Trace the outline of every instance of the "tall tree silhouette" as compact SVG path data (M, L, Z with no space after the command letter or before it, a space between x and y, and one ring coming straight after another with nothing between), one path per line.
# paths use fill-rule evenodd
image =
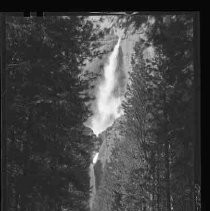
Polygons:
M91 41L97 38L93 31L93 24L81 17L73 16L68 18L60 17L32 18L20 18L8 17L6 22L7 26L7 59L6 64L8 75L7 106L7 167L9 210L60 210L63 208L78 210L87 210L87 201L89 197L89 182L88 169L90 161L90 155L93 145L91 141L91 137L83 133L84 128L83 123L88 118L88 109L84 104L89 100L84 91L88 88L87 80L82 80L80 76L85 60L92 57L92 53L89 48Z
M133 72L130 77L132 85L128 89L128 101L124 104L128 127L128 138L139 141L140 146L139 153L143 155L146 165L143 169L146 174L145 183L143 187L145 191L151 194L148 200L145 194L146 203L154 209L154 201L156 197L156 205L157 209L172 210L195 210L195 197L194 190L195 186L194 173L194 147L196 143L195 112L195 93L194 72L193 55L193 15L158 15L154 17L155 22L148 24L147 32L147 41L143 41L136 44L136 48ZM155 51L155 59L152 61L144 61L142 53L149 46L153 46ZM150 185L156 189L149 189ZM138 26L142 19L140 16ZM144 172L139 171L139 176ZM137 17L132 21L138 21Z

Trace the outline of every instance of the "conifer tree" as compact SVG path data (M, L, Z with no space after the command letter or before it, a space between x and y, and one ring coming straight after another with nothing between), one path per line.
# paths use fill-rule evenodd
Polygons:
M6 35L7 47L6 53L7 82L7 152L8 203L8 210L61 210L64 208L78 210L88 210L87 206L89 197L89 181L88 170L93 144L91 141L91 137L85 134L83 124L88 116L88 109L85 103L89 100L84 91L88 88L87 78L83 81L80 76L82 72L82 68L86 59L91 58L90 44L95 38L92 22L86 20L82 17L72 16L67 18L59 17L29 18L7 17Z

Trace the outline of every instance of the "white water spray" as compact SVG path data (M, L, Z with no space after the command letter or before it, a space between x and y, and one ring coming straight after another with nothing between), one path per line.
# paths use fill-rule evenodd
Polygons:
M98 157L99 153L98 152L94 155L93 160L93 164L96 164Z
M117 57L118 55L121 38L120 36L119 39L115 47L108 60L108 62L104 69L104 79L101 83L98 90L96 98L97 102L96 103L97 109L95 113L92 118L91 127L94 133L97 135L113 124L114 120L119 117L120 117L122 113L122 109L120 108L121 102L122 101L121 96L115 96L113 93L115 86L116 82L117 83L115 75L115 71L117 67Z

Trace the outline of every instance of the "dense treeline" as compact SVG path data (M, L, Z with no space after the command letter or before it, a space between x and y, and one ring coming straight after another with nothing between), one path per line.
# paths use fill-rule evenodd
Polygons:
M140 16L134 16L128 19L123 26L124 28L128 24L134 23L134 27L139 30L143 23L146 30L146 39L140 39L135 45L134 54L132 60L132 70L130 74L130 80L125 97L126 99L123 105L124 109L124 116L122 120L115 120L123 123L112 135L115 140L115 146L112 152L111 163L107 163L103 169L103 173L94 211L102 210L107 211L135 211L140 210L144 211L148 210L153 211L185 211L200 210L200 165L199 138L197 135L199 129L196 102L198 98L197 94L199 87L196 87L196 77L198 77L199 68L196 63L196 50L197 41L195 36L195 16L190 14L188 15L159 15L147 18ZM115 124L112 126L114 132Z
M137 186L142 188L142 191L135 195L134 200L139 197L143 198L145 210L149 209L158 211L163 210L197 210L199 205L196 201L198 196L195 192L196 187L200 186L198 178L194 180L194 148L198 140L196 140L196 123L195 106L196 102L194 72L200 70L194 69L193 56L193 17L190 15L179 15L175 16L155 16L155 22L150 27L147 34L147 41L143 40L136 44L135 55L133 61L133 71L130 76L131 84L128 88L127 101L124 106L127 122L127 137L138 143L141 156L140 162L142 163L141 167L136 169L137 177L131 173L131 179ZM149 49L154 49L153 59L144 58L145 51ZM126 210L138 210L138 204L130 203L126 205Z
M83 133L84 129L83 123L87 119L89 112L85 103L89 100L84 91L88 89L88 84L86 80L82 80L80 76L85 60L92 57L93 50L91 46L91 42L98 37L93 34L93 24L81 17L72 16L68 18L64 18L59 17L37 18L26 18L8 17L6 23L6 33L7 49L6 53L7 89L6 109L7 135L6 145L7 151L7 202L8 210L36 210L34 211L43 210L50 211L63 209L79 211L88 210L89 186L89 179L88 170L91 159L91 153L93 146L91 139L87 134Z

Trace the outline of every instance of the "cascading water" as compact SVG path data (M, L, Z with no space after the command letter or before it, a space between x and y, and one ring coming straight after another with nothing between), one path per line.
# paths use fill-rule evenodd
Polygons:
M119 94L115 94L115 90L118 88L119 84L119 79L117 76L116 71L118 64L118 58L119 50L121 39L121 37L119 37L118 41L109 57L108 62L104 69L104 79L99 85L96 97L96 110L91 120L91 128L96 135L96 136L105 130L112 125L115 120L116 119L121 116L123 112L121 108L120 108L122 100L122 96ZM98 155L100 153L96 153L93 158L93 163L91 163L90 168L90 186L93 188L92 191L90 199L90 208L92 208L93 203L95 194L96 194L95 184L94 165L97 161Z
M104 69L104 79L99 86L96 98L96 110L92 118L91 125L93 132L97 135L113 124L114 120L119 117L122 113L122 111L120 108L121 103L122 99L121 96L116 96L113 94L114 92L116 82L117 84L115 72L117 65L117 57L118 55L121 38L120 36L115 47L108 60L108 62Z

